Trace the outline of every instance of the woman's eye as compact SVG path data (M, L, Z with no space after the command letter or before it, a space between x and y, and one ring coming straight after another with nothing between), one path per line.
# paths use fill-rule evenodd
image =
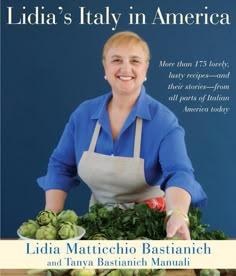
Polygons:
M115 59L111 62L116 63L118 63L122 60L118 59Z
M139 63L139 61L137 60L133 60L130 62L135 63Z

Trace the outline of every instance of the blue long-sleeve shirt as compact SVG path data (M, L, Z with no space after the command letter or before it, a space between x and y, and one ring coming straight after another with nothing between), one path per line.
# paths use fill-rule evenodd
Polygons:
M191 196L191 205L198 206L205 204L206 196L201 186L194 178L192 166L187 154L184 138L184 130L178 123L176 116L165 106L148 95L143 87L135 104L123 126L117 139L113 142L107 109L107 103L112 96L111 92L94 99L83 102L71 115L57 146L51 155L48 166L47 174L37 180L39 185L45 190L56 189L60 189L67 192L79 183L77 179L77 166L84 151L88 150L97 119L101 125L100 133L96 145L95 152L109 155L131 157L133 156L135 125L136 117L143 118L143 125L141 141L141 150L140 157L144 159L144 172L147 184L151 186L160 185L164 192L167 187L176 186L185 189Z

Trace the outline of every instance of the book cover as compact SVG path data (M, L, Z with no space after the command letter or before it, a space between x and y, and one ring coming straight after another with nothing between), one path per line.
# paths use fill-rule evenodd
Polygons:
M16 231L20 224L27 219L33 217L44 208L45 199L43 190L36 184L36 179L46 173L49 157L57 144L70 115L80 103L110 91L110 87L104 79L104 72L102 64L102 51L105 41L114 33L127 30L137 32L150 46L151 58L145 85L147 92L174 112L184 129L188 154L192 162L196 179L202 186L208 197L207 205L203 209L203 221L213 229L223 230L230 238L236 238L236 223L235 216L236 206L235 163L236 134L235 123L236 119L235 104L236 100L235 91L235 4L233 0L223 1L217 0L147 1L81 1L77 0L57 1L23 1L3 0L1 4L1 58L2 62L1 81L1 238L17 238ZM90 192L87 186L82 184L70 193L66 202L66 208L74 209L80 214L87 213Z

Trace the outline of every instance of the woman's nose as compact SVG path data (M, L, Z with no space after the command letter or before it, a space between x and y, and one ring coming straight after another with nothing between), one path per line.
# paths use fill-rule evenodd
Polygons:
M126 71L124 72L129 71L131 70L131 65L129 61L123 61L121 65L121 70Z

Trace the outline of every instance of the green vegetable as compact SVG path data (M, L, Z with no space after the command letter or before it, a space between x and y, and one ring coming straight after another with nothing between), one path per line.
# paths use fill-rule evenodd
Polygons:
M220 276L220 271L216 269L202 269L200 272L200 276Z
M36 220L40 226L42 226L46 225L51 224L55 226L56 226L57 220L57 214L50 210L43 210L41 211L40 211L36 218Z
M189 212L190 228L191 239L194 240L226 240L227 238L226 234L223 231L219 230L208 230L209 225L207 224L202 224L201 221L202 217L202 213L199 208L195 208L191 207Z
M39 240L55 240L57 237L57 230L53 225L49 224L48 225L42 226L38 229L35 235L35 238Z
M121 269L120 271L122 276L133 276L134 274L134 269Z
M114 269L96 269L96 271L97 275L102 276L108 276L106 275Z
M98 234L100 233L94 235L90 237L89 236L89 240L107 240L106 236L104 235L106 234L100 234L102 233Z
M23 223L19 228L19 234L27 238L38 239L64 239L73 238L78 235L78 229L77 224L78 216L75 211L71 210L64 210L58 214L55 213L50 210L40 211L34 220L29 220Z
M165 213L152 209L146 204L138 204L132 209L123 210L116 206L112 209L107 209L105 205L98 203L91 207L88 213L78 218L78 224L86 229L86 233L82 239L88 240L89 239L98 239L119 240L149 239L158 240L166 239L166 233L164 227ZM201 213L200 209L191 207L189 211L190 227L190 233L192 240L222 240L227 238L223 231L217 230L208 231L209 225L203 224L201 222L202 213Z
M36 231L37 231L40 226L39 225L36 221L32 220L29 219L27 222L22 223L22 224L19 229L19 232L22 236L30 238L34 238L35 236Z
M200 276L210 276L210 273L209 269L202 269L200 272Z
M48 270L44 269L32 269L27 272L28 275L38 275L43 273L47 273L47 276L61 276L68 275L68 272L71 270L65 269L52 269Z
M106 275L108 276L122 276L121 272L119 271L121 270L115 270L111 271L111 272Z
M95 276L96 274L96 270L92 269L76 269L71 272L71 276Z
M64 221L66 222L61 222L58 227L57 236L58 238L63 240L76 237L78 235L77 230L77 225L68 221Z
M134 271L134 275L142 276L149 275L151 275L149 274L153 271L150 269L139 269L138 271L138 269Z
M64 210L60 212L57 216L57 218L59 222L62 221L67 221L73 223L77 223L78 217L78 216L75 211L71 210Z
M86 229L86 233L83 239L93 239L94 236L99 237L104 237L109 240L120 239L127 239L131 240L142 237L142 239L153 237L151 238L155 239L160 239L165 236L165 231L163 230L163 226L165 215L164 213L156 212L149 208L147 204L140 204L135 206L134 209L128 209L124 210L119 208L117 206L110 210L104 208L104 205L99 203L92 206L89 213L83 216L79 217L78 224Z

